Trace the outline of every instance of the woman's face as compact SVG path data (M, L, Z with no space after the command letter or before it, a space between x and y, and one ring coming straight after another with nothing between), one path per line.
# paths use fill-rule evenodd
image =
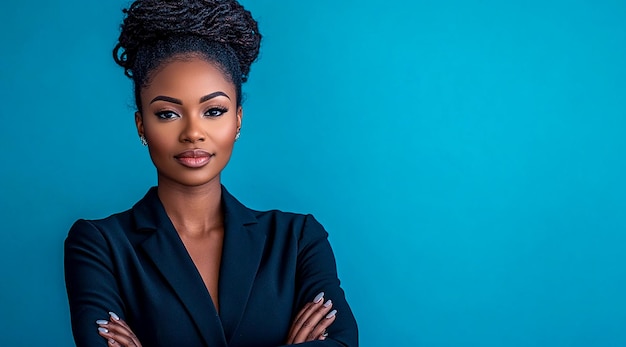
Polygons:
M237 131L241 126L242 110L237 105L237 98L235 87L215 65L196 56L183 60L176 60L165 64L155 71L148 86L142 88L140 93L143 113L135 115L136 124L140 136L144 135L147 141L151 158L158 172L159 184L171 184L187 186L198 186L211 183L220 184L219 174L230 159Z

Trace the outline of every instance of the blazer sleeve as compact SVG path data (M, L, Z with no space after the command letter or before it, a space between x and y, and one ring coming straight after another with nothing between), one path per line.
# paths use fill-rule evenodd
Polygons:
M297 299L295 312L297 313L306 303L311 301L318 293L323 291L325 300L332 299L333 309L337 309L336 320L327 328L328 336L325 341L314 341L302 344L302 346L349 347L358 347L358 330L355 318L346 300L344 292L340 286L340 281L337 274L335 258L328 240L328 234L317 220L311 215L306 215L299 239L299 247L296 273Z
M122 316L123 306L114 274L114 268L110 248L110 244L99 229L89 221L78 220L71 228L65 241L64 263L65 271L65 280L69 303L73 335L77 347L88 347L107 346L106 340L98 334L96 320L101 319L109 319L108 311L112 311Z

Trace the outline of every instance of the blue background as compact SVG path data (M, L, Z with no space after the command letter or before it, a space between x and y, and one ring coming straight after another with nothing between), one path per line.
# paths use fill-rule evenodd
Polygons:
M313 213L330 232L344 286L361 328L362 346L622 346L626 344L626 16L625 1L414 1L384 0L356 1L287 1L249 0L245 3L259 21L264 40L261 55L245 88L247 97L242 137L222 180L236 196L250 207ZM0 56L1 166L0 193L1 234L0 326L1 346L68 346L72 343L62 269L62 241L76 218L98 218L129 208L155 181L155 171L134 130L131 84L110 58L126 1L8 1L0 12L2 51Z

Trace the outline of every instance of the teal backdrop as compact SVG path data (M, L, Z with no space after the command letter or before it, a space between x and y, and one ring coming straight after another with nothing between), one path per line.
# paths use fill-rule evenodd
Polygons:
M261 55L244 90L247 95L242 136L222 180L231 192L250 207L313 213L330 233L343 285L358 321L363 347L392 346L626 346L626 1L585 1L337 0L297 1L245 0L245 4L258 19L264 39ZM62 267L62 244L71 223L78 218L98 218L129 208L155 181L155 171L134 130L131 85L111 57L126 0L7 1L0 12L2 53L0 57L1 111L0 244L0 346L72 346Z

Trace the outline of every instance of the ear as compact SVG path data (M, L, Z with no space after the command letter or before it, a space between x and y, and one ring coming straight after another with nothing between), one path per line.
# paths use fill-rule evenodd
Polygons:
M242 125L243 111L242 106L239 106L237 110L237 129L240 130Z
M141 113L137 111L136 113L135 111L135 122L138 134L140 137L145 135L144 130L143 122L143 118Z

